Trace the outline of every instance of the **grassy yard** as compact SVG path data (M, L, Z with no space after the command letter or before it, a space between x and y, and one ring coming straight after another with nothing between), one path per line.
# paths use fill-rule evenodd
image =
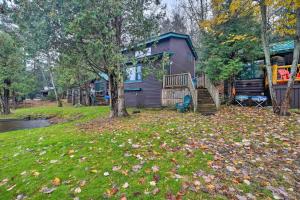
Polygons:
M107 107L82 107L78 108L68 107L61 108L51 107L39 107L28 109L19 109L8 118L41 117L55 117L58 123L49 127L36 129L14 131L0 134L0 199L69 199L183 199L268 199L279 198L300 199L297 189L299 189L299 149L300 115L296 113L289 117L280 118L274 115L268 110L260 110L252 108L225 107L214 116L207 117L192 113L182 114L173 111L163 110L144 110L125 119L111 120L107 118L109 110Z

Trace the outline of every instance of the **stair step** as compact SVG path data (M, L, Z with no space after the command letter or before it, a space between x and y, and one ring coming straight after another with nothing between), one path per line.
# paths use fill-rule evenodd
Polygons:
M200 112L201 114L206 116L213 115L217 112Z
M198 99L198 103L203 104L214 104L214 103L213 99Z

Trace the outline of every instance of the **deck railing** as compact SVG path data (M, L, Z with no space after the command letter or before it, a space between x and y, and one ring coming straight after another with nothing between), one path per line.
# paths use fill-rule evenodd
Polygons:
M283 66L273 65L272 70L273 70L272 73L272 82L274 85L282 83L287 83L289 78L289 75L285 76L286 75L280 75L279 70L282 70L288 72L287 74L290 74L290 71L292 66L290 65ZM298 66L298 71L296 75L295 81L299 81L300 83L300 63Z
M219 91L210 80L203 72L200 77L197 78L197 87L204 88L206 88L210 94L218 110L220 107L221 103L220 98Z
M163 87L164 89L177 88L188 88L192 97L194 109L195 112L197 108L197 102L198 104L197 97L197 91L195 85L194 85L192 77L190 73L182 73L184 74L179 74L165 75L163 78Z
M184 87L188 87L188 85L189 73L182 73L184 74L179 74L165 75L163 78L163 87L166 88Z

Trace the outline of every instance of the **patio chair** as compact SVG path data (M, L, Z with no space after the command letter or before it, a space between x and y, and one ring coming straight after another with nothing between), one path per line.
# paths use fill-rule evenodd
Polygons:
M192 99L193 98L189 95L185 95L187 96L184 96L183 101L183 103L176 103L176 109L180 112L182 113L187 111L187 109L188 111L191 105Z
M248 100L250 97L246 95L237 95L236 97L235 95L235 100L240 106L244 107L244 102Z
M289 71L285 69L279 69L278 72L280 76L281 80L288 80L290 75Z
M256 106L254 106L258 108L259 107L263 107L263 104L267 101L267 97L265 96L251 96L251 100L256 103Z

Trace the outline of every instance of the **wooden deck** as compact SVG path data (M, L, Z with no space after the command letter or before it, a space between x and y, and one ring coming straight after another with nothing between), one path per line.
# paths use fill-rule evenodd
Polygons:
M204 114L211 114L215 112L220 106L219 93L217 89L204 74L194 80L192 79L191 74L187 73L182 74L167 75L163 78L162 101L162 105L170 107L182 102L184 96L188 95L192 95L193 104L193 108L194 112L198 111Z

